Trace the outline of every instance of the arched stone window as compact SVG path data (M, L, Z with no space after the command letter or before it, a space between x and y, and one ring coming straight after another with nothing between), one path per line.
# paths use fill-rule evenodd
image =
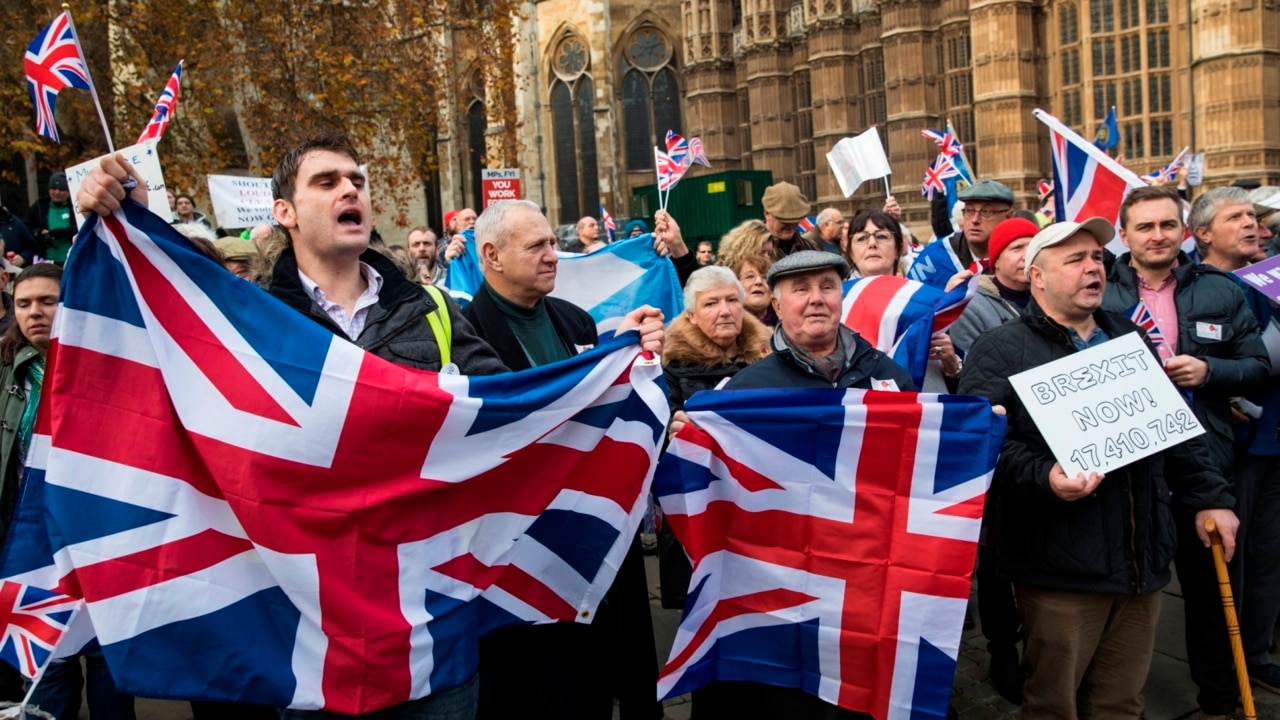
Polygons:
M469 183L472 193L472 207L478 210L483 207L482 182L482 172L487 154L487 117L485 105L485 88L483 75L477 67L470 75L467 92L469 96L467 103L466 118L468 145L468 159Z
M651 24L645 23L632 32L624 43L620 65L623 125L626 163L629 171L652 170L654 166L653 146L664 147L667 130L683 131L674 49L665 34Z
M573 223L585 214L594 214L600 205L596 145L594 126L594 87L590 73L590 51L585 41L577 34L568 34L559 41L552 54L552 80L549 93L552 122L556 184L561 206L559 219L561 224Z

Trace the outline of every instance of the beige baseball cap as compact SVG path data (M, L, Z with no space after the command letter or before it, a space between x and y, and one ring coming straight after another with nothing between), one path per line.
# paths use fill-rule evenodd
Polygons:
M1025 260L1025 267L1029 268L1037 255L1043 249L1060 243L1068 239L1078 232L1086 232L1092 235L1100 246L1106 246L1115 236L1115 227L1113 222L1100 217L1092 217L1080 222L1061 222L1052 224L1039 231L1028 244Z

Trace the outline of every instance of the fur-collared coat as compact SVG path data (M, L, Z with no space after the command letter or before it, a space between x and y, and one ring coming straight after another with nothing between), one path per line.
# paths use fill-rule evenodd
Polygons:
M726 353L690 321L687 313L682 313L668 328L662 354L665 378L668 386L669 402L672 412L681 409L689 396L700 390L713 389L722 381L768 354L770 331L764 325L749 313L744 312L742 328L736 343L736 357L729 359Z

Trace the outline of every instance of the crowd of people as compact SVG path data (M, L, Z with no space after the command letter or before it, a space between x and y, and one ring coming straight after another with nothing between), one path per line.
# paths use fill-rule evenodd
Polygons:
M981 395L1008 418L1008 433L987 500L976 574L979 619L991 653L990 682L1028 718L1140 718L1163 589L1176 565L1184 596L1188 657L1203 718L1230 718L1240 701L1205 525L1216 524L1230 558L1249 676L1258 687L1280 693L1280 671L1269 655L1280 599L1280 391L1272 365L1280 356L1280 309L1230 274L1275 252L1260 195L1235 187L1211 188L1190 203L1171 185L1132 190L1118 218L1050 223L1016 207L1011 189L986 179L959 192L955 222L943 212L925 246L906 228L895 200L850 215L825 207L808 233L798 231L813 206L792 183L775 183L764 192L762 215L690 250L674 217L659 210L651 230L655 251L670 258L684 291L684 310L674 319L641 305L618 328L638 330L644 348L661 352L674 433L690 421L681 409L693 393L728 389L802 387L920 390ZM541 208L528 201L499 201L478 214L467 207L447 214L440 234L423 225L389 248L377 235L358 153L344 137L325 134L287 152L272 176L275 223L219 238L189 195L170 195L169 219L200 250L325 328L394 363L421 369L487 375L552 364L597 344L596 324L584 310L554 296L559 242ZM653 693L658 667L639 539L632 545L593 623L507 628L482 640L479 673L462 684L381 712L378 718L610 718L616 702L624 720L658 720L664 713ZM1140 333L1207 433L1108 474L1067 475L1009 381L1011 375L1133 332ZM2 210L1 331L0 524L11 519L38 402L60 276L75 231L66 179L58 172L24 221ZM926 386L841 322L845 281L894 274L950 291L979 272L976 293L950 331L932 337ZM865 718L794 689L717 681L694 693L694 718ZM145 191L127 188L136 171L120 158L107 158L85 178L76 201L83 212L110 214L129 196L145 204ZM78 660L60 664L45 678L37 704L67 718L78 712L82 677ZM682 608L690 574L689 563L668 528L658 541L663 607ZM85 658L92 716L132 718L132 700L116 693L100 655ZM467 250L470 228L485 280L465 309L441 291L451 263ZM276 709L194 703L196 718L275 716ZM595 217L576 224L583 253L608 244ZM1130 309L1141 300L1163 333L1158 344L1130 319ZM19 676L0 672L0 695L11 699L23 693ZM651 232L644 221L631 221L623 238ZM330 714L288 709L283 718L312 718ZM1117 256L1104 248L1117 235L1127 251ZM1195 255L1181 251L1187 233L1195 239Z

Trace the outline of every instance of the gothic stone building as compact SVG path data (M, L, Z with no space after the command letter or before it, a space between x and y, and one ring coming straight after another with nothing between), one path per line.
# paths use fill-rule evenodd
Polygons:
M669 127L703 139L714 169L765 169L800 186L817 208L877 206L885 191L883 182L869 182L850 200L842 197L824 156L838 140L877 125L894 168L890 188L917 227L927 222L927 208L919 192L921 177L937 150L919 131L953 123L979 176L1004 181L1027 206L1034 205L1037 179L1050 175L1048 132L1030 113L1043 107L1089 138L1112 106L1116 106L1127 164L1142 174L1168 162L1184 145L1206 154L1205 181L1210 187L1245 177L1280 185L1280 17L1276 0L653 0L541 1L528 4L521 31L520 156L525 196L545 206L554 224L567 224L605 204L615 216L630 216L631 187L653 183L653 147Z

